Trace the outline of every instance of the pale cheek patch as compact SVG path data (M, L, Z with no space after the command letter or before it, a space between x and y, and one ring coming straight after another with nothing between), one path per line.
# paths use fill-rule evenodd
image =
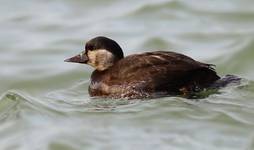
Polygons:
M97 67L95 66L96 56L96 52L92 51L88 51L87 55L89 59L87 63L88 64L94 67Z
M89 59L88 64L92 66L98 70L104 70L113 65L114 59L114 57L112 53L104 49L100 49L98 50L90 51L89 50L87 54Z

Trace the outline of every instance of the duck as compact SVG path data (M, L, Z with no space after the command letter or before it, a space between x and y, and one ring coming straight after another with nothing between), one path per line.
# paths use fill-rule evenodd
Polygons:
M139 99L159 97L170 96L182 96L187 97L191 95L192 93L201 91L209 87L221 78L215 71L215 65L201 62L183 54L171 51L155 51L129 55L125 57L122 49L116 41L104 36L98 36L86 42L84 50L79 54L64 60L68 62L86 64L92 66L94 70L91 75L90 84L88 88L89 95L92 97L98 97L118 99L120 98L135 99Z

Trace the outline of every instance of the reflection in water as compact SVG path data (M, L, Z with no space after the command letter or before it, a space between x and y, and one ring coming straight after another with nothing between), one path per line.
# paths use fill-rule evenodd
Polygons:
M233 150L254 148L254 121L253 117L254 113L254 83L253 59L254 55L253 46L254 21L253 2L249 0L217 0L213 1L205 0L201 1L193 0L156 0L125 1L121 0L97 1L64 0L38 1L13 0L7 1L1 0L4 5L0 5L1 22L0 29L0 68L0 120L1 149L48 149L52 150L87 149L183 149L224 149ZM80 65L75 66L62 62L65 58L79 52L84 48L80 46L87 40L99 35L107 36L118 41L126 54L154 50L168 50L180 52L207 63L216 64L220 75L235 74L245 78L240 85L232 85L224 88L206 98L193 100L177 97L167 97L149 100L129 100L95 99L89 97L87 90L92 69L86 66Z

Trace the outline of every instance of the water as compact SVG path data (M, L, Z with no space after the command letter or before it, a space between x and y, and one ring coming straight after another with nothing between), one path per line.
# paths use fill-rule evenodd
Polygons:
M249 150L254 149L254 65L254 11L253 7L254 1L250 0L143 0L136 1L112 0L105 1L79 0L39 0L35 1L21 0L0 0L0 7L0 95L0 149L7 150L50 150L107 149L111 150L116 149L144 149L211 150L217 149L230 150ZM103 35L115 39L122 47L126 55L139 52L157 50L169 50L183 53L201 61L216 64L218 73L222 76L226 74L235 74L245 79L240 85L234 85L221 89L220 93L214 94L204 99L190 100L177 97L169 97L144 101L90 99L87 90L92 69L88 66L64 63L63 60L79 52L84 48L83 43L96 35Z

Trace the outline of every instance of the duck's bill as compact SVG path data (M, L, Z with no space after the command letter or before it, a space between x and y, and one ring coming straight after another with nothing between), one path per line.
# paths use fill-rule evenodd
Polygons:
M63 61L67 62L80 63L84 63L84 64L88 62L88 56L87 58L86 54L82 53L81 54L74 56Z

